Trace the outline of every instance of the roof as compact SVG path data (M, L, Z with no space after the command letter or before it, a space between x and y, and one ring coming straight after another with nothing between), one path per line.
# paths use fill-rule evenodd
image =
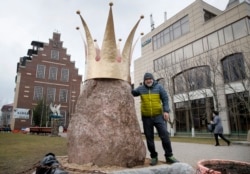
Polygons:
M10 111L10 108L12 111L13 107L13 103L11 104L7 104L2 106L1 111L3 112Z

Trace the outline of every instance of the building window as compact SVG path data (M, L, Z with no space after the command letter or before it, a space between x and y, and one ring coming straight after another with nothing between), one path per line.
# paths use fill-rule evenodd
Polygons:
M164 46L175 39L179 38L180 37L189 32L189 20L188 16L186 16L181 19L177 21L172 25L171 25L165 29L154 36L153 37L153 49L155 50L160 48Z
M62 68L61 71L61 81L66 82L68 82L69 78L69 69Z
M181 35L181 28L180 21L179 21L173 24L173 33L174 39L176 39L180 37Z
M186 16L180 20L181 26L181 30L182 32L181 31L182 35L183 35L189 32L189 20L188 16Z
M239 21L234 23L233 25L232 23L232 27L234 35L234 39L238 39L243 37L247 35L247 27L245 21L245 19L243 19Z
M54 102L55 100L56 88L52 88L48 87L47 90L47 102Z
M190 131L192 127L192 122L194 127L197 132L203 132L207 130L207 123L210 121L211 117L211 112L213 109L213 99L214 98L210 97L209 98L205 98L194 100L175 103L176 129L177 132L190 132ZM189 101L191 105L189 108ZM190 110L192 115L191 117L190 115ZM193 121L190 120L194 119L193 120Z
M33 100L38 101L43 99L43 87L39 86L34 86L34 93Z
M170 28L166 28L163 32L163 36L164 44L168 44L172 39L171 38L170 32Z
M184 59L192 58L194 55L193 56L193 51L192 44L188 44L190 45L185 46L183 50L184 52Z
M225 42L228 43L233 41L233 37L232 26L230 25L224 28Z
M193 57L203 53L212 49L214 49L240 38L244 37L248 35L248 30L246 22L246 18L245 18L221 29L204 37L197 40L190 44L183 47L184 55L184 59ZM163 31L163 35L159 33L153 37L153 49L155 50L160 48L166 44L173 40L174 34L173 24ZM178 63L178 59L183 58L179 56L174 55L178 52L174 51L169 53L169 55L173 55L171 57L172 61L171 62L172 66L173 64ZM187 16L183 18L182 18L180 23L187 21L188 24L188 18ZM178 28L177 22L176 24L175 28ZM249 27L250 25L249 19L247 19L249 23ZM184 34L183 30L182 32L182 36ZM184 26L185 25L182 25L182 30ZM171 61L167 61L168 63Z
M59 102L63 102L66 103L67 102L68 90L66 89L60 89L59 98Z
M171 65L171 55L165 55L161 57L157 59L156 58L153 62L154 66L154 71L156 72L166 68Z
M51 50L51 59L59 60L59 51L57 50Z
M36 74L36 78L44 79L45 77L45 71L46 67L47 66L38 64L37 67Z
M225 43L225 41L223 29L222 29L218 31L218 36L220 45L224 45Z
M203 43L203 47L204 51L208 51L209 49L208 40L207 42L207 37L203 37L205 38L202 38Z
M249 104L249 92L239 92L241 93L227 94L226 96L228 108L229 118L231 131L234 133L239 133L239 132L243 133L247 133L247 132L250 128L250 113L247 108Z
M174 79L174 87L175 95L177 93L181 93L187 91L184 89L186 89L184 84L183 83L184 80L182 75L180 74L181 75L177 75Z
M213 18L217 16L216 15L206 10L202 10L204 11L204 18L205 22L208 21L208 20Z
M240 80L245 79L245 72L244 61L242 53L237 53L230 55L226 57L222 60L223 72L225 84L226 83L232 82Z
M162 58L159 58L153 61L154 65L154 71L156 72L160 70L161 68L160 69L161 64L160 66L160 59Z
M171 59L171 54L167 54L165 57L165 61L166 67L171 66L172 65L171 61L172 57Z
M218 47L219 46L219 42L217 32L215 32L207 36L208 43L209 49L213 49Z
M161 44L161 38L159 33L158 36L157 34L154 38L153 36L153 41L154 45L153 46L154 50L159 49L161 46L160 42Z
M191 69L185 71L181 73L174 78L174 86L175 94L180 93L187 92L204 88L211 86L211 79L210 70L208 66L201 66L203 67L198 67Z
M57 74L58 68L56 67L50 67L49 70L49 80L57 80Z
M178 63L182 61L184 56L183 53L183 48L181 48L179 49L174 52L175 54L175 60L176 58L175 62Z
M204 50L203 47L202 39L200 39L196 41L193 43L194 56L198 55L202 53L203 53Z

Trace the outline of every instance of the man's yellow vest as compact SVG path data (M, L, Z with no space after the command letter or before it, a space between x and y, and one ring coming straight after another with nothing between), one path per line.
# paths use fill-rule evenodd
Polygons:
M142 116L156 116L162 114L163 110L162 112L162 105L161 101L160 96L159 94L152 94L150 90L149 89L149 93L147 94L142 94L141 97L141 110Z

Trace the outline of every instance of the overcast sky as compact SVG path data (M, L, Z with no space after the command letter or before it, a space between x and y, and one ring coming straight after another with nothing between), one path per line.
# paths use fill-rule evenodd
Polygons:
M67 48L67 52L71 57L71 61L75 61L76 68L80 69L78 73L84 76L84 53L83 42L80 34L84 34L79 17L75 11L80 10L82 15L86 21L91 31L92 37L97 39L100 47L101 45L109 9L109 4L110 0L7 0L0 3L0 20L1 24L0 31L0 54L1 58L0 69L0 107L5 104L13 103L14 97L15 80L16 72L16 65L20 58L27 55L27 50L31 48L31 41L39 41L48 43L50 38L52 38L53 32L57 32L61 33L61 39L63 42L63 47ZM195 1L196 0L113 0L114 5L113 10L114 19L116 34L116 39L121 38L124 42L132 28L141 15L144 15L144 19L141 22L137 30L134 41L138 38L141 32L147 33L151 31L150 22L150 15L151 13L156 27L164 22L164 12L167 12L167 19L171 17ZM203 0L221 10L224 10L229 0ZM133 59L140 57L140 42L138 42L133 55ZM77 31L75 26L80 26L81 30Z

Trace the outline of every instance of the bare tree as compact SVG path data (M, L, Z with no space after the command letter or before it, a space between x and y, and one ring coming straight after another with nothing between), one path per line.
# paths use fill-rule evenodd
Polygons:
M241 130L242 130L241 126L242 126L240 123L242 118L245 120L246 124L246 130L250 130L250 75L250 61L249 56L250 58L249 48L247 48L243 50L233 50L233 54L228 55L226 52L223 54L227 55L224 61L222 61L223 69L223 74L225 81L225 90L232 94L237 101L237 105L229 106L228 109L229 112L233 117L235 123L235 128L239 134L240 129Z
M174 136L174 126L176 119L175 114L174 99L174 93L173 82L172 78L174 73L172 69L173 68L168 67L167 68L165 63L162 63L158 66L160 66L161 71L157 71L156 73L158 77L157 81L167 90L168 95L170 99L170 101L169 103L172 107L171 117L166 121L170 124L171 128L171 136Z
M221 54L218 52L212 55L210 51L207 52L205 59L201 59L196 62L196 66L203 65L208 65L210 70L206 76L211 79L211 85L209 85L205 88L200 89L199 92L206 98L212 95L215 109L220 111L225 109L222 108L218 98L218 91L222 89L228 94L230 94L237 98L237 106L228 103L227 108L228 112L232 115L234 121L231 120L232 123L236 123L235 126L237 131L241 125L239 124L240 120L239 115L239 108L246 108L248 114L244 114L246 122L249 122L250 118L250 95L249 91L250 87L250 61L248 57L250 58L249 51L241 51L237 50L232 46L224 50L223 50ZM222 83L218 83L218 79L222 79ZM249 49L244 50L250 50ZM246 124L249 125L249 123Z
M157 68L161 70L157 72L158 76L164 78L165 82L165 86L168 90L172 102L171 102L173 110L173 117L169 122L172 127L173 127L174 122L179 121L179 122L181 121L177 119L175 115L175 109L174 104L175 98L180 101L188 103L187 104L188 116L186 116L187 130L187 131L192 130L192 136L196 136L194 134L194 121L192 113L191 104L191 100L196 94L192 92L192 90L194 82L192 71L188 71L190 70L190 66L187 60L183 60L178 66L179 67L173 66L166 66L166 62L157 62L162 66ZM189 123L189 122L191 121L191 127Z
M211 108L215 108L213 109L219 111L223 110L219 101L218 96L218 91L222 88L224 88L224 83L218 83L218 81L221 81L222 77L221 63L219 58L219 53L214 54L213 55L211 51L207 51L204 56L204 57L199 59L195 61L196 67L201 67L200 70L196 70L196 74L198 82L199 80L201 81L196 88L199 93L205 98L206 102L206 112L204 115L205 119L209 122L210 122L212 113ZM212 97L214 103L210 103L208 99ZM213 106L210 105L213 104Z
M177 76L179 77L175 77L175 84L178 89L179 86L179 90L175 90L180 93L176 95L175 95L178 99L187 103L186 107L188 111L188 118L191 120L187 120L187 123L191 122L191 125L187 124L187 131L189 131L191 126L191 131L192 137L195 137L195 132L194 115L192 111L192 101L194 97L198 94L194 91L195 89L195 72L193 68L192 70L193 64L193 62L186 59L180 62L180 72L182 73Z
M174 67L166 66L166 62L158 62L159 67L155 67L157 71L157 76L163 79L159 80L163 83L164 83L164 87L167 88L169 95L171 98L171 103L173 110L173 117L169 122L169 123L173 129L173 127L175 122L182 121L177 119L175 115L175 111L174 102L175 98L180 101L185 103L186 108L188 112L185 118L186 118L187 128L186 126L187 131L192 131L192 137L196 136L195 135L194 117L193 116L191 103L193 98L197 95L197 92L194 92L195 78L196 75L194 70L191 68L193 67L188 60L184 59L186 60L181 61L178 67Z

